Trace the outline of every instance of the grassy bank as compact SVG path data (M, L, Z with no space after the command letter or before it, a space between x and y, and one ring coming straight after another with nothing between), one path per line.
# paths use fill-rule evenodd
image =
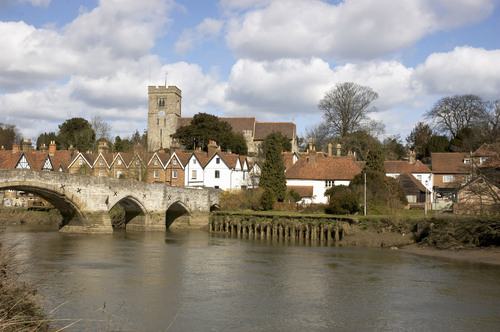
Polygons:
M62 217L57 209L52 209L48 211L33 211L26 208L8 208L2 207L0 210L0 225L17 225L21 224L38 225L57 225L61 223Z

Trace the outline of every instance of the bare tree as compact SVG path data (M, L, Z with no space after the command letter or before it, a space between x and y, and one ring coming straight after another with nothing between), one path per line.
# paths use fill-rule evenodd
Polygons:
M305 131L305 135L302 139L302 143L301 147L300 147L302 151L307 151L309 144L309 138L312 138L314 145L317 151L325 151L328 143L333 140L333 136L329 132L328 126L324 123L320 123L314 126L307 127Z
M432 109L426 113L426 117L432 120L438 129L448 133L454 138L463 130L469 128L477 127L482 124L484 124L487 118L486 104L480 96L469 94L463 95L456 95L452 97L445 97L438 100Z
M96 139L100 139L105 138L103 139L111 140L110 137L111 130L112 128L101 116L97 115L92 118L90 122L91 126L94 131L96 135Z
M363 122L366 122L368 113L376 111L376 107L372 106L372 102L378 98L378 94L369 87L350 82L346 82L338 84L326 93L319 103L319 108L325 112L323 116L327 126L329 127L333 135L337 135L342 138L355 131L362 128Z

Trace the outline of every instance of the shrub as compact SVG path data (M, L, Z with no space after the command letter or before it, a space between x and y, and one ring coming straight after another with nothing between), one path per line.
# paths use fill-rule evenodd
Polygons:
M274 193L273 189L269 188L265 188L265 190L260 199L260 209L265 211L272 210L274 206L275 202L277 202L276 194Z
M301 200L303 198L297 192L292 189L290 191L289 190L285 196L284 202L288 202L295 203Z
M330 201L327 208L326 212L334 214L353 214L359 211L359 202L358 195L350 190L346 189L342 190L339 190L330 197Z
M250 209L255 210L260 210L260 200L264 190L263 188L256 188L258 189L242 190L227 190L221 193L220 200L220 204L221 210L246 210Z

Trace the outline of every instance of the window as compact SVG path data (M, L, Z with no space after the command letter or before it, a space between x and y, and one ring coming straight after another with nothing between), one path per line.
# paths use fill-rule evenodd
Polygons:
M215 170L215 178L220 178L220 171L219 170Z
M157 125L159 125L159 119L157 119L156 123L157 121Z
M118 165L122 165L122 161L119 159L117 162Z
M156 158L154 161L154 165L158 165L158 161Z
M220 164L220 158L217 157L216 160L216 164Z
M139 165L140 164L140 160L136 160L136 165Z
M81 159L79 159L79 165L83 165L83 160Z
M328 181L325 181L325 187L328 188L332 187L334 185L334 181L330 180L326 180Z
M102 159L99 160L99 165L102 165L100 166L104 165L104 163Z
M406 196L407 198L408 203L417 203L417 196L415 195L408 195Z
M159 98L158 101L158 106L160 107L164 107L165 105L165 99L163 98Z
M421 182L422 182L422 175L417 175L417 180Z
M464 164L470 164L471 160L469 158L465 158L464 160Z
M173 159L172 163L174 164L172 165L177 165L177 159Z
M166 119L164 119L164 126L166 126Z
M177 170L173 170L172 174L172 178L175 179L179 178L178 177L178 171Z
M195 158L194 160L193 158L193 164L196 164L197 163Z
M154 170L154 178L158 178L159 177L159 173L158 170Z
M104 175L104 174L103 170L99 170L99 177L103 177Z
M443 183L448 183L455 182L455 178L454 175L443 175Z
M121 169L120 171L119 169L116 173L116 177L119 178L121 177L122 173Z
M197 177L197 171L196 170L192 170L192 179L196 179Z
M465 177L465 181L466 183L470 181L471 179L471 175L469 174L468 173Z

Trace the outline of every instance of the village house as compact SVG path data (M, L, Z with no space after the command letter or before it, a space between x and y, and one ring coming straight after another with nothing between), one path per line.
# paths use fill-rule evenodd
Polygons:
M435 191L434 196L434 200L438 203L449 204L457 201L457 193L460 188L470 181L473 171L473 165L471 155L468 153L456 152L458 153L431 153L431 166L434 177L434 187Z
M483 176L479 176L474 179L458 190L456 203L452 206L455 213L468 214L488 214L492 213L496 214L500 213L500 188L485 177Z

